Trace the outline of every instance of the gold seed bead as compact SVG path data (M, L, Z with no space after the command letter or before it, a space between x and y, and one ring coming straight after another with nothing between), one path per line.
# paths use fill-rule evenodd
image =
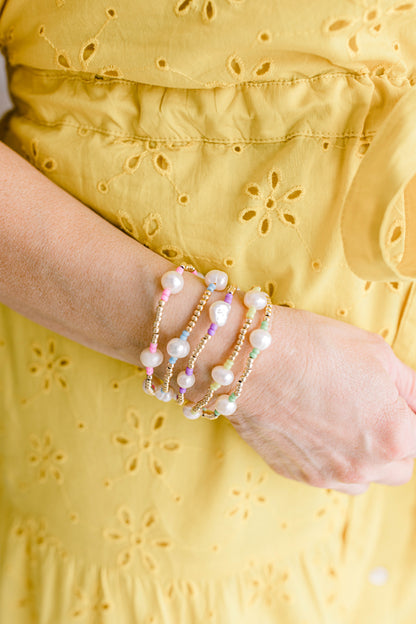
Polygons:
M212 397L215 391L214 389L210 389L202 399L197 403L193 406L192 411L196 412L203 409L208 404Z
M178 393L176 397L176 402L177 400L178 405L181 405L180 406L184 404L184 398L183 394L179 393Z

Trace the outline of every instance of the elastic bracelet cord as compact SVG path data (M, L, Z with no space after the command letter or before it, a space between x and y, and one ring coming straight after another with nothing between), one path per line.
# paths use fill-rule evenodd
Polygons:
M157 305L155 319L153 325L151 342L149 347L143 350L140 355L140 362L146 369L146 378L142 387L146 393L152 395L157 395L157 390L152 382L154 368L160 365L163 360L163 353L158 349L159 331L165 305L169 299L170 295L179 293L184 287L183 271L188 271L198 276L197 270L191 265L183 264L175 269L167 272L162 275L161 282L163 289L164 289Z
M196 403L190 409L184 410L185 416L192 420L203 416L210 419L214 419L218 417L211 413L202 412L211 400L215 392L222 386L229 386L234 380L234 374L232 371L236 359L245 341L249 329L258 310L265 308L268 302L266 293L261 292L261 288L257 286L249 290L244 297L244 303L247 308L246 316L232 351L224 363L216 366L212 369L211 374L213 381L204 396Z
M233 391L230 395L224 394L218 397L214 406L214 410L213 417L217 419L220 415L229 416L235 412L237 407L236 402L242 391L243 386L249 375L253 367L254 361L261 352L270 346L272 339L270 332L272 312L273 307L269 295L266 295L268 302L265 309L265 313L260 328L252 331L249 336L249 341L253 348L248 357L246 363L244 370L239 379Z
M184 404L184 396L187 389L195 384L195 377L193 372L197 358L199 357L209 340L215 335L217 328L225 325L228 319L234 294L236 290L236 286L230 285L223 301L217 301L210 306L209 313L211 323L206 333L201 339L199 343L192 353L187 365L186 370L179 373L177 379L179 387L179 392L176 397L177 402L180 406Z
M163 401L168 402L173 398L174 394L170 387L170 383L177 360L185 357L189 355L190 347L188 339L204 308L214 290L224 290L228 282L228 277L225 272L217 270L213 270L208 272L204 278L207 287L193 313L191 318L179 337L172 338L167 345L167 351L170 357L168 363L163 379L162 385L157 394L157 398Z

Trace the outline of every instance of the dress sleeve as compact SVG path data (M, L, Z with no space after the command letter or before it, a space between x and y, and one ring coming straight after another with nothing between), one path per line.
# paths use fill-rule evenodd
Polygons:
M361 163L346 194L342 209L341 224L341 232L346 260L352 271L360 278L373 281L416 280L416 87L410 87L383 122Z

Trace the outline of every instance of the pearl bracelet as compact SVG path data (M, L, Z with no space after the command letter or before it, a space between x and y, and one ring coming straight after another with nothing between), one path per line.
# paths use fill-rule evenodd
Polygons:
M245 368L236 385L232 393L229 395L224 394L219 396L214 406L214 416L217 417L221 415L230 416L235 412L237 407L236 402L240 395L244 384L252 369L254 361L260 352L269 347L272 341L272 337L269 331L271 325L272 307L270 296L266 294L268 303L267 303L263 320L259 329L253 330L249 336L249 340L253 348L247 359Z
M231 304L236 287L230 285L223 301L217 301L210 306L209 313L211 324L205 335L201 338L200 342L194 350L189 360L185 371L179 373L177 380L180 387L176 398L178 405L183 405L184 401L184 395L187 389L195 384L195 377L193 373L196 361L208 342L215 334L217 328L226 325L231 308Z
M142 350L140 357L140 361L146 369L146 378L144 384L144 389L147 394L157 395L160 390L156 391L155 387L152 382L154 368L160 365L163 360L163 354L158 348L159 330L165 304L168 300L171 294L178 294L183 288L184 284L183 273L185 270L197 275L196 269L191 265L183 265L178 266L175 270L168 271L161 277L161 283L164 290L163 291L157 306L155 320L153 326L151 343L147 349Z
M267 293L261 292L260 287L254 287L247 292L244 297L244 304L248 308L244 322L240 330L235 344L231 353L226 360L223 365L217 365L212 369L211 374L213 381L205 395L197 403L190 407L188 406L184 407L184 413L186 417L192 420L203 416L210 419L214 419L218 417L203 411L211 400L216 390L223 386L229 386L234 380L234 375L232 369L238 354L243 346L247 333L252 323L257 311L265 308L268 302Z
M158 392L158 398L163 401L168 402L174 397L173 392L169 387L175 365L177 360L187 356L190 350L188 339L199 317L211 295L214 290L224 290L228 281L228 277L225 272L217 270L210 270L204 278L207 288L202 296L189 321L179 338L175 337L170 340L167 345L167 351L170 357L164 377L162 385ZM192 378L187 376L189 381ZM194 384L191 383L188 387Z

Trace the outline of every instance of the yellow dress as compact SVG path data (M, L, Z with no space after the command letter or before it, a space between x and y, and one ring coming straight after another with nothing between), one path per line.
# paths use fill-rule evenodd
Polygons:
M2 139L55 182L119 228L173 262L190 261L203 273L212 268L224 269L243 290L257 283L269 292L274 303L314 311L382 334L403 361L416 368L416 209L413 179L416 173L416 3L403 0L279 0L90 0L0 0L0 40L8 63L10 88L16 108L2 122ZM3 306L0 310L0 621L5 624L367 624L414 624L416 613L416 482L397 487L372 485L364 496L354 497L293 482L274 473L225 420L188 422L176 405L160 403L142 392L143 371L83 347L35 324Z

